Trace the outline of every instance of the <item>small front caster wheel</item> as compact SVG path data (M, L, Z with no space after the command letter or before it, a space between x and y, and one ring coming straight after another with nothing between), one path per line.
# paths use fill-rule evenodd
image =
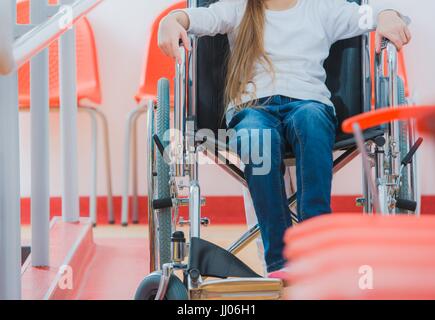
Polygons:
M135 300L155 300L158 291L160 280L162 276L161 272L154 272L143 279L137 290L135 296ZM186 288L180 279L176 275L171 275L166 294L164 300L188 300L188 293Z

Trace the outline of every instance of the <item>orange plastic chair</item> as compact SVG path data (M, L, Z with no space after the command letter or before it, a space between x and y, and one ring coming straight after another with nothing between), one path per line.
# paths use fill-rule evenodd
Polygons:
M287 299L426 299L435 297L435 276L433 271L435 267L434 242L433 232L426 233L426 239L421 239L420 243L408 242L412 234L407 233L405 228L396 230L397 236L395 243L385 243L381 237L379 243L361 242L356 244L346 242L347 238L343 237L340 244L332 247L320 250L298 257L292 255L287 256L291 261L287 269L288 275L287 280L291 285L287 292ZM365 290L358 285L363 277L363 270L371 270L373 274L373 290ZM366 240L370 239L371 233L367 231ZM376 231L381 232L383 226L378 226ZM419 222L424 225L424 220Z
M435 235L435 217L387 216L328 215L316 218L288 230L284 240L286 244L284 255L290 262L288 269L288 281L291 285L286 291L286 299L435 299ZM435 135L435 106L418 106L412 107L388 108L365 113L346 120L343 124L343 132L351 133L355 123L363 130L397 120L416 119L419 130L430 135ZM362 276L360 267L369 267L374 273L375 281L373 289L365 290L357 287Z
M86 99L96 105L100 105L102 101L101 89L95 40L92 28L88 20L84 18L76 25L77 67L77 86L78 100L79 104L84 104ZM60 106L59 95L59 71L58 42L56 41L49 47L49 59L50 63L49 70L49 75L50 83L49 88L50 106L56 108ZM19 69L19 104L21 108L30 108L30 72L29 63ZM17 23L22 24L29 24L30 20L29 16L29 0L19 0L17 3ZM57 4L56 0L50 0L49 4Z
M137 172L137 121L140 115L146 111L146 102L150 100L156 100L157 94L157 84L159 79L164 77L170 80L170 94L171 106L174 102L174 95L173 80L175 77L175 67L174 60L164 55L158 47L158 32L160 21L173 10L182 9L187 7L187 1L182 1L172 5L159 14L153 23L150 34L150 39L147 46L143 72L141 77L139 89L135 97L138 107L129 113L126 126L126 135L125 154L123 202L122 207L122 225L127 226L129 221L129 199L128 194L129 188L130 160L132 157L132 173L133 185L132 196L133 200L132 207L132 213L133 223L138 223L138 215Z
M403 219L407 219L406 225L410 228L418 228L420 225L420 221L413 216L409 217L400 215L393 219L390 218L392 217L376 216L368 221L365 215L345 214L339 214L325 215L311 219L309 224L300 224L288 231L285 236L285 243L293 244L311 237L316 237L319 235L333 233L343 228L349 230L353 228L368 228L376 226L380 223L391 228L401 227ZM426 220L427 226L435 229L435 219L431 220Z
M389 244L393 244L401 241L406 233L409 244L421 244L431 236L435 248L435 217L427 217L423 226L421 220L413 216L361 216L353 214L354 215L337 215L334 220L334 215L316 218L312 220L307 224L302 223L287 232L285 236L286 250L286 255L291 256L293 259L319 251L328 249L339 246L353 244L374 244L378 243ZM301 234L299 229L305 229Z
M392 268L397 267L402 267L419 268L427 266L432 266L435 270L434 240L433 236L422 239L420 243L408 243L408 237L397 238L395 243L386 243L382 242L374 243L366 243L362 242L358 243L346 243L347 238L343 237L340 245L334 246L326 249L318 250L300 257L290 256L292 260L288 267L288 281L293 284L299 282L308 281L313 278L334 272L334 270L348 268L355 270L358 274L358 270L361 266L368 265L374 268L387 266ZM371 233L367 232L366 239L369 239ZM405 231L404 235L409 236ZM401 231L397 230L397 234Z
M416 265L407 265L375 264L369 265L364 263L360 265L341 265L328 272L313 276L308 280L295 282L285 290L285 299L292 300L433 300L435 296L434 264L422 266ZM365 284L364 274L369 270L373 270L373 287L370 280ZM433 254L433 252L427 251L426 254Z
M354 117L350 118L343 122L342 126L343 132L352 133L354 124L359 124L361 130L391 122L392 121L401 120L416 119L417 121L418 130L430 134L435 134L435 131L433 123L435 122L435 105L433 106L420 106L396 107L381 109L361 114Z
M92 147L95 149L93 153L91 165L92 171L90 215L95 225L97 221L96 204L96 189L97 185L96 176L96 161L97 135L96 135L98 123L97 118L101 119L103 126L105 154L105 163L107 179L108 214L110 223L114 223L112 192L110 155L107 117L96 107L102 103L102 98L99 72L97 54L94 35L91 25L86 18L82 18L76 25L77 71L77 84L78 106L79 110L87 112L91 117L93 129L92 140ZM49 46L49 103L51 110L58 110L60 105L59 90L59 55L58 42L56 41ZM30 62L21 67L18 73L19 85L19 101L20 111L29 111L31 105L30 92ZM18 0L17 5L17 24L30 24L30 4L29 0ZM48 3L52 5L57 4L57 0L50 0Z
M287 281L290 285L285 294L287 299L424 299L433 299L435 295L435 275L433 271L435 267L435 217L430 216L419 218L412 216L359 216L352 215L331 215L319 217L305 222L289 230L285 237L286 247L283 255L290 261L287 270ZM369 290L359 287L363 274L367 268L373 271L373 289ZM318 231L313 233L305 233L314 230Z
M151 30L151 37L148 44L147 53L145 60L144 71L141 77L140 86L135 98L139 105L143 100L147 101L150 99L155 99L157 95L157 84L160 78L164 77L169 79L171 83L171 104L173 103L174 99L173 79L175 78L175 67L173 59L163 54L157 45L158 43L158 29L161 20L171 12L178 9L182 9L187 7L187 1L181 1L171 6L162 12L153 23Z

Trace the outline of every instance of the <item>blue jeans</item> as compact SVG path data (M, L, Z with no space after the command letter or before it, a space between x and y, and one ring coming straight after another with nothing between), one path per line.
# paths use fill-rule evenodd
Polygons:
M286 193L284 179L285 167L283 161L286 151L292 150L296 158L297 192L297 211L299 220L303 221L322 214L331 213L331 189L333 162L333 149L337 126L337 121L333 107L314 101L297 100L282 96L259 99L259 107L247 108L235 113L229 121L228 127L235 130L236 135L232 136L230 143L233 148L237 148L237 152L245 165L245 175L258 219L265 250L265 256L268 272L272 272L283 268L286 262L283 256L284 243L283 239L285 231L292 225L291 216Z

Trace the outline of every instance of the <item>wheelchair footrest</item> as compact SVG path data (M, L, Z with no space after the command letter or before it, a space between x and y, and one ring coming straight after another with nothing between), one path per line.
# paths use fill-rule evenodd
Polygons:
M283 290L283 285L282 281L277 279L255 278L233 278L235 279L217 280L207 281L203 283L198 287L190 290L190 299L195 300L277 300L281 299Z
M199 271L202 276L218 278L224 279L232 277L247 278L260 278L262 277L255 272L234 255L222 248L212 243L202 239L194 237L192 237L190 245L189 262L189 270L195 269Z

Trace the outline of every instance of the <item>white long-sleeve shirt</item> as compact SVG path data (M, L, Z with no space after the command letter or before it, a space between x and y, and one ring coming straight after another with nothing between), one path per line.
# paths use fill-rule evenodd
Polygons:
M387 9L395 9L391 4L373 5L368 8L342 0L298 0L297 4L288 10L278 11L266 10L266 20L264 42L265 50L274 66L274 75L265 69L261 63L255 63L255 70L254 85L245 89L249 94L243 95L242 102L247 102L254 98L262 98L275 95L281 95L297 99L318 101L333 106L330 93L325 83L326 79L326 73L323 65L329 54L330 48L336 41L360 35L374 27L380 12ZM190 21L189 33L199 36L222 34L228 34L230 49L234 46L237 34L237 28L243 18L247 0L222 0L206 8L193 8L184 10L189 17Z

